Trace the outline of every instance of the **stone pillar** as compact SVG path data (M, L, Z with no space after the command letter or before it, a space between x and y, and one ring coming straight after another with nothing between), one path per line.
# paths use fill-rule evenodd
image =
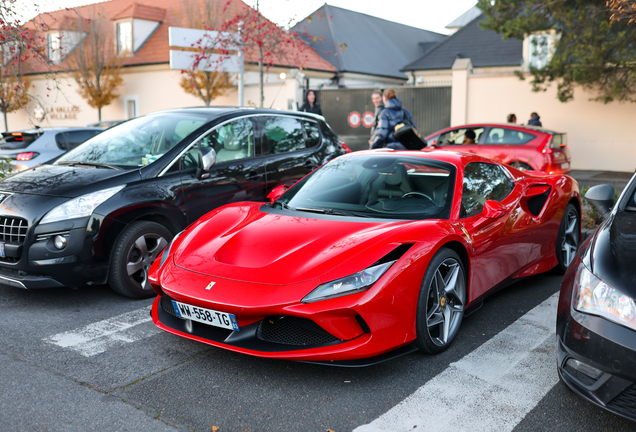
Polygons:
M466 58L457 58L452 67L452 85L451 108L451 126L455 126L465 124L467 123L467 105L468 77L472 70L472 64L470 59Z

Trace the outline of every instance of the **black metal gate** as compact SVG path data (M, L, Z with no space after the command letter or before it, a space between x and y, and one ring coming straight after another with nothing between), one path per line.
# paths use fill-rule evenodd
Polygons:
M374 89L333 89L316 91L323 114L329 124L344 142L353 150L367 149L370 136L370 129L365 126L362 116L367 112L373 113L375 109L371 99ZM419 132L424 136L443 128L450 126L451 106L451 87L395 87L396 94L402 101L403 105L412 115ZM360 116L353 115L349 116L356 111Z

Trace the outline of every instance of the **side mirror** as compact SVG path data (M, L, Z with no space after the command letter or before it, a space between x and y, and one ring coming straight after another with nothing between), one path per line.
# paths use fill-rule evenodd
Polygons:
M505 215L506 211L505 207L501 203L497 201L491 200L487 200L484 204L483 210L482 211L483 217L490 219L497 219Z
M215 150L211 147L205 147L201 148L199 145L199 156L200 166L197 170L197 178L201 179L209 177L209 172L212 166L215 164L217 156Z
M497 201L492 200L488 200L484 203L482 211L481 216L474 224L475 229L480 229L495 220L505 215L506 211L505 207L501 203Z
M591 187L585 195L585 199L596 208L603 218L610 212L615 200L615 193L614 188L610 185L604 184Z
M288 190L290 186L284 185L280 185L276 187L267 195L267 199L268 197L272 203L279 199L282 194Z

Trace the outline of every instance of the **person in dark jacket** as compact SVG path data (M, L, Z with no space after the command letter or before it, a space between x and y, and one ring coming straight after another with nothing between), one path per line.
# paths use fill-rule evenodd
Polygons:
M316 93L312 90L308 90L305 95L303 104L300 108L300 111L313 113L315 114L322 115L320 104L316 100Z
M405 122L409 123L415 128L416 126L410 113L402 107L402 102L397 96L394 90L390 89L385 91L383 97L385 109L381 112L377 129L372 138L370 147L373 149L385 147L392 148L398 150L407 150L394 136L394 129L396 125Z
M527 123L527 125L537 126L541 127L542 125L539 115L535 112L533 112L532 111L530 120Z

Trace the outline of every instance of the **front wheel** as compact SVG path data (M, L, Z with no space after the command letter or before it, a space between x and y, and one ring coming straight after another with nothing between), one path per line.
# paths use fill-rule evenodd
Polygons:
M172 233L162 225L149 221L138 221L132 223L121 233L116 242L112 253L108 284L118 294L135 299L148 298L157 295L148 282L148 271L153 262L173 237Z
M416 322L417 337L415 343L420 351L430 354L437 354L447 349L458 333L464 314L464 310L467 299L466 277L461 258L453 251L443 247L435 255L429 264L422 282L418 303Z
M558 233L556 244L556 252L558 263L557 267L564 274L572 261L578 249L580 238L580 224L578 212L575 206L571 202L566 207Z

